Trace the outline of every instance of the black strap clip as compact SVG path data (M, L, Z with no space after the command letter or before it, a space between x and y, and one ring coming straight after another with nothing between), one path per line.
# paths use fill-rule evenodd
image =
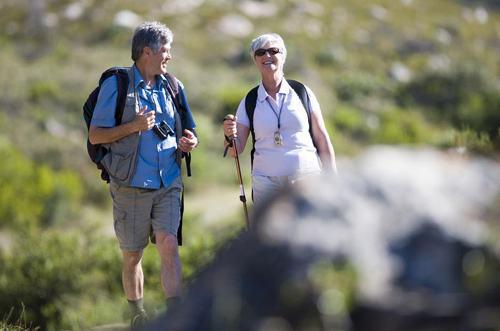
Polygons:
M232 140L227 136L225 134L225 139L227 143L227 144L224 151L223 156L224 157L226 157L227 153L229 148L233 147L233 140Z

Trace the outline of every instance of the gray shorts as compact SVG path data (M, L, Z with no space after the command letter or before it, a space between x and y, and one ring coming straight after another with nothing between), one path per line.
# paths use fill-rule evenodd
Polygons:
M317 172L313 172L311 173L298 174L290 176L272 176L252 175L252 190L253 202L255 206L257 206L266 201L271 197L281 191L285 189L287 186L296 184L313 176L317 176L321 173Z
M147 246L151 229L168 233L177 236L177 232L180 224L180 211L182 184L182 179L180 175L169 187L163 187L154 190L122 186L110 181L110 192L113 202L113 213L115 233L117 237L122 250L133 251L141 250Z

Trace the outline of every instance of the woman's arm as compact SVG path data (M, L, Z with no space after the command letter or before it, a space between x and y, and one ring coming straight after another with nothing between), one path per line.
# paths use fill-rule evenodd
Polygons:
M326 128L319 103L315 95L311 89L306 86L306 91L309 96L312 132L312 138L315 145L322 164L322 168L323 172L330 172L337 173L336 161L333 146Z
M323 117L320 109L319 108L315 111L311 112L311 120L313 139L318 151L319 156L321 160L324 173L325 172L332 172L337 173L334 149L324 123Z
M236 118L232 115L228 115L223 123L224 132L225 136L229 138L235 137L236 147L238 151L238 154L241 154L244 150L249 134L249 128L241 124L236 122ZM236 156L234 148L230 147L229 150L231 156L234 157ZM230 143L225 139L224 144L225 147Z

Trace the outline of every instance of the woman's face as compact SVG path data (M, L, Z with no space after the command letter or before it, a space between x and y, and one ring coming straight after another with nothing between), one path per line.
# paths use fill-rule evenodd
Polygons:
M283 71L284 58L283 51L280 44L272 41L265 44L254 52L254 60L259 71L264 75Z

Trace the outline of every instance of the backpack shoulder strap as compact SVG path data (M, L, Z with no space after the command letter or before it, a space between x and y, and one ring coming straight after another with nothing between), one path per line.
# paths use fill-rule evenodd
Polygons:
M179 92L179 86L178 82L176 78L173 74L169 73L165 73L164 76L167 80L174 93L177 95Z
M311 110L310 99L304 84L301 83L295 80L287 80L288 83L299 97L304 108L307 114L309 128L309 132L313 143L316 148L314 141L312 129L311 114Z
M183 103L181 96L181 92L178 81L176 77L170 73L167 73L163 75L167 80L168 83L166 89L172 100L181 120L181 130L187 129L187 111Z
M120 68L116 71L115 75L117 79L117 101L116 105L115 118L117 125L121 124L125 106L127 97L129 83L129 79L128 70L125 68Z
M295 80L287 80L287 81L292 88L299 97L303 106L307 113L309 125L311 128L311 114L310 101L309 96L305 87L303 84Z
M167 73L163 75L167 80L168 83L166 88L172 99L175 107L180 118L181 126L181 136L183 131L187 126L187 117L186 110L181 101L180 95L180 91L178 81L175 76L170 73ZM182 156L181 157L185 159L186 165L186 173L188 177L191 177L191 153L182 152ZM196 132L191 128L189 129L193 131L196 136Z
M245 107L250 126L250 131L252 132L252 136L254 134L253 117L256 105L256 103L258 92L258 86L256 86L249 91L245 98Z
M121 123L125 105L128 87L129 81L128 70L129 72L130 68L124 67L111 67L103 72L99 81L99 87L108 77L115 76L117 80L117 100L116 104L115 117L116 125L120 125Z
M254 112L255 110L258 93L258 86L256 86L250 90L247 94L245 98L245 108L246 112L249 122L249 129L252 136L252 140L251 161L251 165L253 168L253 162L255 150L255 135L253 121Z
M184 110L179 99L179 87L178 82L174 75L170 74L172 73L167 73L163 75L167 80L168 83L167 88L168 93L171 95L173 101L175 106L179 112L181 114Z

